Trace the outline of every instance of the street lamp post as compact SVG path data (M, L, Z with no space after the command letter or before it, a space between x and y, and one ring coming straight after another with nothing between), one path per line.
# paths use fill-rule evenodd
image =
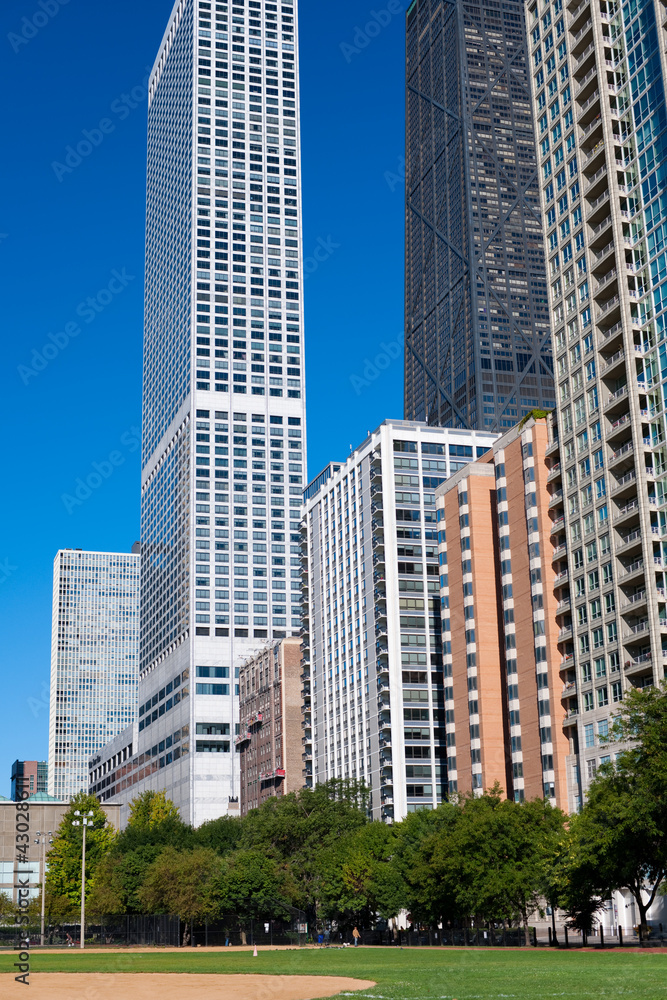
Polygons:
M82 950L85 946L84 938L85 936L85 874L86 852L86 829L93 826L93 810L82 814L78 809L73 813L78 818L72 821L72 826L83 826L82 865L81 896L81 920L80 947Z
M46 848L47 842L50 846L53 842L52 831L45 833L38 831L36 835L35 844L42 846L41 867L41 919L40 942L42 947L45 943L45 866Z

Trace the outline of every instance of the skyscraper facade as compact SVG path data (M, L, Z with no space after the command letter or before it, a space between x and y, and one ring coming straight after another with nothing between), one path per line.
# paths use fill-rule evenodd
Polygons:
M515 802L545 797L559 807L568 809L567 768L568 742L561 725L561 684L556 601L551 568L549 469L544 455L549 442L547 419L530 419L503 434L484 457L456 474L436 491L440 564L447 747L449 792L481 794L497 782Z
M299 525L305 451L297 27L293 0L223 3L176 0L151 76L149 90L142 499L142 598L139 756L153 753L161 763L147 786L165 788L188 821L196 823L238 808L239 775L232 742L238 726L238 668L262 640L279 639L300 628ZM194 739L178 759L164 751L173 734L213 727L226 738L220 754L198 754Z
M443 652L450 661L450 635L443 643L435 496L436 487L492 447L495 435L387 420L327 477L318 476L306 502L304 662L306 782L320 783L332 778L363 780L369 788L372 817L392 822L420 808L435 808L447 795L446 698Z
M578 808L599 765L610 758L605 739L624 691L661 682L667 663L667 451L665 445L665 385L667 369L664 232L667 205L664 6L652 0L612 3L602 0L527 4L533 108L539 146L539 170L547 247L558 400L557 420L551 445L553 533L557 543L556 581L560 619L565 726L570 739L570 807Z
M108 553L66 549L58 552L54 561L48 774L48 793L63 801L88 787L88 762L92 752L102 747L132 722L136 712L139 657L139 553Z
M502 432L535 407L553 409L554 395L544 252L534 133L531 112L523 2L519 0L463 2L459 0L415 0L407 11L406 89L405 417L438 425Z

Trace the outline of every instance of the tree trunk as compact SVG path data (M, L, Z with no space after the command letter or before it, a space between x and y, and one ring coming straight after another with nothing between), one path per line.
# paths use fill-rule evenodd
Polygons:
M183 935L183 947L186 947L188 945L190 938L190 930L188 922L186 920Z
M241 929L240 933L241 937L241 944L246 946L247 942L246 933L245 929Z

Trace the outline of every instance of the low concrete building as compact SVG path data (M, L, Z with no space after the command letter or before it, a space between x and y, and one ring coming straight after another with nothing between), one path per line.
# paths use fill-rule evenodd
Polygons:
M70 807L70 803L53 798L44 793L39 793L25 800L19 813L17 803L10 800L0 799L0 894L5 894L16 902L16 871L30 868L30 873L21 875L22 879L29 879L31 896L38 896L42 879L43 850L41 844L35 843L38 832L48 837L49 833L55 835L62 820ZM103 808L111 825L116 829L120 829L120 806L106 804ZM17 855L17 832L28 835L26 860L28 864L23 863L23 855ZM17 821L21 823L20 831L17 831ZM29 806L28 810L23 809L24 804ZM23 829L27 823L28 831Z
M303 787L303 745L301 679L301 640L295 636L267 646L246 662L240 669L240 732L235 742L240 756L240 768L241 816L273 796L281 796ZM217 735L212 732L199 734L203 737Z

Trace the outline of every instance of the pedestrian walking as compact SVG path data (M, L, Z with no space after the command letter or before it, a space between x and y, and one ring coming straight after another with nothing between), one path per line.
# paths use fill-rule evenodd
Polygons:
M354 947L358 947L359 941L361 937L360 933L357 927L355 926L353 930Z

